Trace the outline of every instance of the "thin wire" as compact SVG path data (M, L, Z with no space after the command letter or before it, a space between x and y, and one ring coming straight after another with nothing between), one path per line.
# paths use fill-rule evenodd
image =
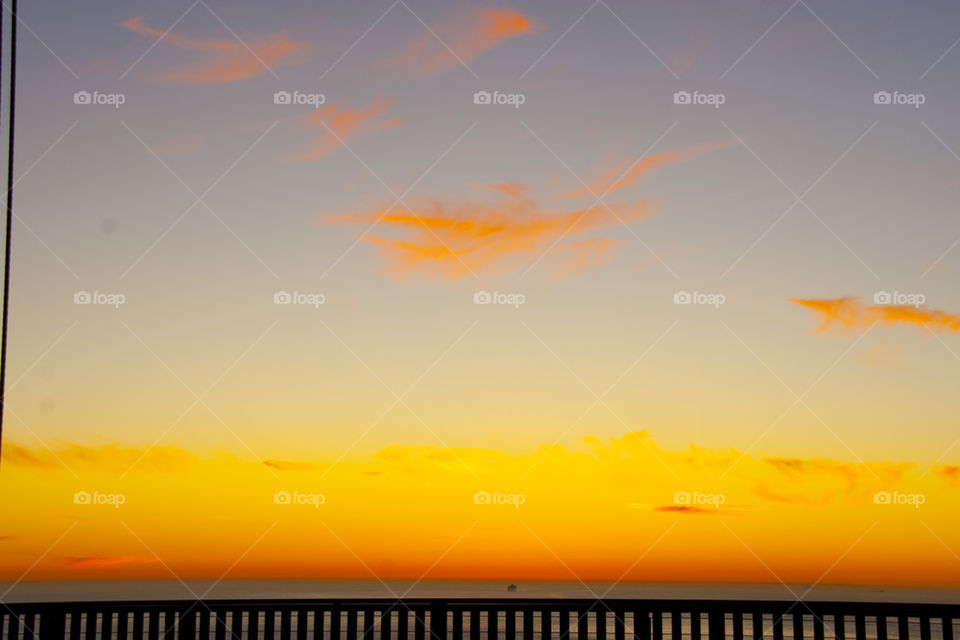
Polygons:
M11 239L13 212L14 150L15 110L16 60L17 30L17 0L12 0L11 5L9 81L8 109L7 185L3 288L2 309L2 324L0 324L0 451L2 451L3 422L6 404L6 370L11 258ZM2 10L0 10L0 41L2 41ZM0 55L0 63L2 63L2 55Z

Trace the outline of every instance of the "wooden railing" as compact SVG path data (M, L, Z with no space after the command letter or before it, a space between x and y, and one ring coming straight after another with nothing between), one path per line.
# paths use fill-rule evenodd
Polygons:
M960 604L700 600L430 599L347 599L343 600L245 600L139 601L0 604L0 639L143 640L275 639L280 638L339 640L443 640L467 638L475 640L808 640L954 640L960 620Z

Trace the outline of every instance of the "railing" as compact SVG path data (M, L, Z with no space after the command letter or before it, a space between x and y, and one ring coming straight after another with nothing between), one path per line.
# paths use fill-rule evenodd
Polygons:
M35 603L0 604L0 639L139 640L257 639L394 640L495 640L760 640L955 640L960 619L960 604L693 600L435 599L386 600L382 599L350 600L243 600Z

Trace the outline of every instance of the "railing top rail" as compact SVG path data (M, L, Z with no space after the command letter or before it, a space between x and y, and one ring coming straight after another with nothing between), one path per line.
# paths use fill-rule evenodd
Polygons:
M333 599L326 598L272 599L235 599L122 600L104 601L32 602L4 603L10 610L29 611L58 610L150 610L195 608L201 605L206 608L246 610L257 609L339 608L344 609L380 608L385 607L422 609L436 607L449 609L514 610L537 609L601 610L610 609L641 610L671 612L709 611L769 613L790 611L801 614L813 611L826 613L908 615L938 616L945 615L960 617L960 603L926 603L859 601L822 601L715 599L629 599L493 598L355 598Z

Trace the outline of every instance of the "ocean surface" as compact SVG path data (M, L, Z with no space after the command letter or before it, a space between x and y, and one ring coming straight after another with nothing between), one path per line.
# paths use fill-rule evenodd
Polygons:
M225 579L221 580L100 580L0 582L0 599L7 602L169 599L304 598L498 598L655 598L779 600L805 600L960 603L960 589L943 589L863 586L755 584L606 582L516 582L516 590L508 591L508 581L452 581L300 580Z

